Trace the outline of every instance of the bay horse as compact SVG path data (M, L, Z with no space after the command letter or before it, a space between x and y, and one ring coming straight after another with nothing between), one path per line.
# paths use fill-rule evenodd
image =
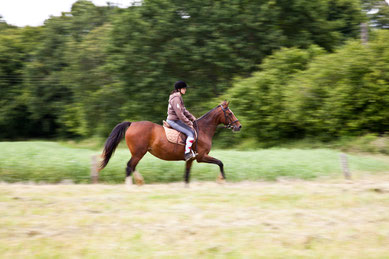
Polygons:
M137 165L144 155L148 152L160 159L172 161L184 160L184 146L172 143L167 140L163 126L147 121L140 121L136 122L123 122L115 126L108 138L106 142L102 156L103 159L100 165L99 171L105 168L118 145L125 135L126 143L132 155L131 159L128 161L126 171L126 183L132 183L131 176L133 172L137 184L143 184L143 178L135 169ZM242 127L239 121L228 107L229 102L225 101L195 121L196 128L198 129L198 138L196 144L197 157L186 162L185 179L185 183L189 185L191 167L194 160L198 162L217 164L220 169L219 181L222 182L226 180L223 163L219 160L208 155L212 146L212 139L219 124L223 124L234 131L239 131Z

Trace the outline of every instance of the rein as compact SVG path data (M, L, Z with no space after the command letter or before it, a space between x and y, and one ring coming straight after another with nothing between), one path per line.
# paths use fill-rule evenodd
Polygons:
M192 151L193 149L196 153L197 149L197 144L199 136L199 130L197 120L195 120L193 124L195 130L197 134L195 134L196 138L194 143Z
M198 132L198 128L197 121L203 119L201 118L205 117L216 109L220 107L221 108L223 112L225 117L225 121L227 122L229 118L231 120L227 114L226 112L229 110L228 106L225 110L222 106L223 105L218 105L218 106L208 112L202 116L198 119L196 121L196 129ZM230 121L227 125L218 125L217 128L225 128L229 129L233 128L233 124L234 124L240 120Z
M223 112L225 117L225 121L228 122L228 119L232 120L229 116L228 117L226 111L229 110L228 106L225 110L221 105L219 105L221 108ZM226 125L222 126L224 128L231 129L233 128L233 124L234 124L239 121L238 118L237 120L230 122Z

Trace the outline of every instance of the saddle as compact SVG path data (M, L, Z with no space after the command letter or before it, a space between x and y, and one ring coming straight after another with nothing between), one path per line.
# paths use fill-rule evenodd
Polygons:
M171 127L167 122L163 120L163 125L165 132L167 138L169 142L185 146L187 136L183 133L176 130ZM195 132L195 142L197 139L197 132Z

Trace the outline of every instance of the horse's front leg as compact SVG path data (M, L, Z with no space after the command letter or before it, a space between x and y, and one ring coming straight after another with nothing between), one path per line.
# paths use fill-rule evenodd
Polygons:
M224 183L226 178L225 175L224 170L224 166L222 162L221 161L206 154L198 160L198 162L202 162L216 164L219 166L220 170L220 175L218 177L218 182L220 183Z
M192 164L194 160L192 159L188 161L187 160L186 165L185 176L184 176L186 187L189 187L190 176L190 172L192 165Z

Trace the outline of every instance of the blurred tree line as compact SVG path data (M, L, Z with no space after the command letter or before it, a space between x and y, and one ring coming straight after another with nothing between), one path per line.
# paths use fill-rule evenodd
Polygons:
M78 0L69 12L46 20L44 26L19 28L9 25L0 18L0 138L7 139L38 137L75 137L106 136L116 124L124 120L148 120L158 123L165 118L168 96L176 80L186 80L191 87L185 99L187 108L198 117L215 106L224 98L232 99L231 107L244 124L243 138L277 141L308 136L318 136L326 138L367 133L385 133L389 127L389 70L389 35L388 6L384 1L370 0L293 0L220 0L216 1L192 0L144 0L124 9L111 5L99 7L88 1ZM371 34L367 45L360 44L360 24L370 22Z

